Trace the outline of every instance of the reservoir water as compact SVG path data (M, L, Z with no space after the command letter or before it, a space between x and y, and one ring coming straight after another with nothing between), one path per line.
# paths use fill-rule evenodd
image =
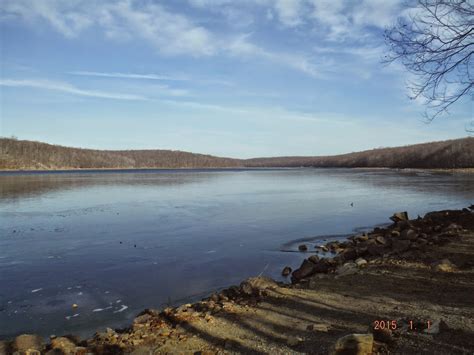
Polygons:
M450 174L385 170L318 169L271 169L259 170L234 169L230 170L179 170L103 171L39 173L0 172L0 339L23 333L37 333L45 336L72 333L86 336L102 328L126 326L143 308L158 308L199 299L220 288L240 283L245 278L262 274L281 279L280 271L286 265L296 268L307 254L297 252L299 243L308 243L310 252L325 239L338 238L379 224L390 223L388 218L394 211L407 211L411 217L434 210L466 207L474 202L474 174Z

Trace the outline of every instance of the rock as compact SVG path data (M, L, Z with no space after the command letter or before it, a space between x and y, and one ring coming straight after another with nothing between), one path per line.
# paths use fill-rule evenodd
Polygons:
M411 244L410 240L395 239L392 242L392 248L394 252L400 253L405 251L409 249Z
M142 314L134 319L133 323L138 324L144 324L152 320L154 318L149 314Z
M14 349L20 352L26 352L27 350L31 350L42 351L44 344L43 338L37 335L26 334L22 334L24 335L17 336L14 341L13 345Z
M408 215L406 211L404 212L398 212L394 213L392 217L389 218L394 222L404 221L408 221Z
M308 249L306 245L304 244L302 244L298 246L298 250L301 251L307 251Z
M292 268L288 266L286 266L282 271L282 276L286 277L291 274L292 270Z
M257 294L261 295L263 290L274 288L278 286L276 282L270 278L262 276L250 278L241 283L240 287L240 291L248 295ZM245 293L244 291L245 288Z
M9 347L7 342L5 341L0 341L0 355L7 355L9 353L8 349Z
M321 246L317 246L315 247L323 251L324 252L328 252L329 250L326 246L322 245Z
M410 240L415 240L417 237L417 233L415 230L411 229L405 229L400 233L400 237L401 239Z
M367 235L359 235L361 236L357 236L353 239L357 242L361 242L366 241L369 239Z
M372 354L374 339L372 334L350 334L338 339L335 344L332 354L337 355L347 354L362 355L370 355Z
M305 259L302 264L297 270L293 271L292 276L294 279L299 280L307 277L312 275L312 274L316 273L316 269L317 264L315 264Z
M303 341L303 339L299 337L292 336L287 339L287 345L291 346L295 346L299 344Z
M372 256L380 256L384 254L384 250L385 250L383 246L379 244L370 244L367 248L368 253Z
M387 328L382 329L380 328L376 329L372 329L373 337L374 335L374 340L389 344L390 343L393 341L393 334L391 330Z
M411 225L409 221L400 221L396 223L396 228L397 230L402 231L409 228Z
M392 230L391 232L391 236L394 237L400 237L400 232L395 230Z
M65 354L75 354L76 344L69 339L65 337L59 337L57 338L56 338L51 341L51 345L52 349L56 349L61 351Z
M387 241L385 237L381 236L377 236L375 239L376 242L380 244L385 246L387 243Z
M357 259L357 253L356 249L352 248L347 248L344 252L340 254L343 260L343 261L347 261L354 260L356 257Z
M355 262L348 262L338 268L337 267L336 274L339 276L343 276L352 275L358 273L358 268Z
M330 327L326 324L312 324L307 326L307 330L311 331L322 332L328 332Z
M317 264L319 262L320 258L316 255L311 255L308 259L308 261L313 262L311 263Z
M359 258L355 260L355 264L360 268L367 266L368 264L367 260L366 260L362 258Z
M456 266L447 259L443 259L442 261L436 262L431 265L432 269L433 270L437 272L453 272L456 270Z
M457 224L453 223L452 223L447 227L444 229L448 231L453 231L462 230L463 228L463 227Z

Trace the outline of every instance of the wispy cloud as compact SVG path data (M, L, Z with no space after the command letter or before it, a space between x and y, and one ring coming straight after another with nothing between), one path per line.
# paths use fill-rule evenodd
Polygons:
M73 71L68 74L82 76L105 77L111 78L130 79L157 80L162 81L186 81L190 79L188 78L176 76L161 75L153 74L145 74L129 73L107 72L82 71L81 71Z
M68 83L55 81L43 80L30 80L2 79L0 82L0 86L13 87L23 87L55 91L61 92L74 95L107 99L122 100L146 100L149 98L139 95L129 94L91 90L81 89Z
M81 2L59 1L45 2L26 0L4 0L0 10L0 20L22 20L30 25L45 22L68 38L78 37L85 29L94 27L102 30L106 38L122 41L139 39L148 42L162 55L185 55L195 57L206 57L229 54L242 57L252 57L272 61L315 77L319 77L319 71L307 56L267 49L251 41L249 35L236 33L222 33L197 23L191 18L181 13L176 13L155 2L131 0L120 0L112 2ZM295 25L299 24L296 11L290 1L278 1L278 12L285 23ZM157 80L172 80L158 75L139 75L123 73L106 73L82 72L78 75L88 75ZM248 0L246 4L253 3L264 6L268 1ZM239 7L233 3L217 1L215 6L226 5Z

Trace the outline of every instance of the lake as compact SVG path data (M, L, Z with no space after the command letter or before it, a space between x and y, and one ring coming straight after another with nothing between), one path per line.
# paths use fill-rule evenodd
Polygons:
M300 243L306 243L311 251L325 240L343 237L389 221L388 217L396 211L407 211L412 218L433 210L465 207L474 202L474 174L439 174L385 170L317 169L271 169L259 170L239 169L217 170L162 170L31 173L0 172L0 339L26 332L44 335L73 333L85 336L103 328L126 326L143 308L159 308L199 299L218 289L239 283L245 278L262 274L282 280L281 270L286 264L296 269L307 254L296 252Z

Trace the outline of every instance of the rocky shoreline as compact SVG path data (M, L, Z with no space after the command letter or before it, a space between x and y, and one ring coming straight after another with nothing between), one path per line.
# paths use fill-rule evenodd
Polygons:
M290 278L292 283L280 283L264 277L249 278L238 286L232 286L199 302L161 310L146 309L136 317L132 325L125 329L109 329L83 341L74 336L52 337L47 344L38 335L21 335L12 340L0 342L0 354L58 354L187 353L194 354L247 353L385 354L392 353L406 354L417 353L443 354L452 353L472 353L474 348L474 229L474 205L467 209L432 212L410 220L405 212L395 213L391 218L392 224L384 228L375 228L370 232L351 236L345 241L333 241L319 247L294 272L288 265L281 273ZM299 245L301 251L308 252L307 245ZM329 251L332 257L320 257Z

